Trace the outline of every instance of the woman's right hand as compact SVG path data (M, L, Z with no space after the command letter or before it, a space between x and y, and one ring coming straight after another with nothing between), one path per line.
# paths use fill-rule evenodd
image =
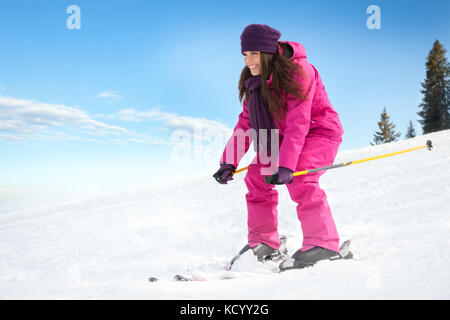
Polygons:
M225 163L222 163L219 169L213 176L218 183L223 184L227 184L227 182L233 180L233 173L236 169L233 165Z

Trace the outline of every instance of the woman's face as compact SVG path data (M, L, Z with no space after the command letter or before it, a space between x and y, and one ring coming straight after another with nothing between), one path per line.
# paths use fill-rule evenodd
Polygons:
M261 74L261 56L260 52L256 51L246 51L242 54L244 55L244 60L245 64L250 70L252 75L255 76Z

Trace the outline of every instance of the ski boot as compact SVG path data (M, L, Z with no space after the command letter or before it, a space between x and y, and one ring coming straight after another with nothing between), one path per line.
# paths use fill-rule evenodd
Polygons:
M301 269L307 267L311 267L319 261L326 260L351 259L353 258L353 254L349 251L350 244L350 240L346 240L341 246L339 252L337 252L324 248L317 246L305 251L297 250L292 256L292 257L282 262L279 267L280 271L284 271L292 269Z
M287 256L287 249L285 246L287 239L285 236L280 236L280 246L278 250L275 249L263 243L261 243L251 248L248 244L243 247L240 251L231 261L228 266L229 271L233 265L239 257L247 251L251 249L256 257L257 257L258 261L262 262L270 260L275 261L280 260Z

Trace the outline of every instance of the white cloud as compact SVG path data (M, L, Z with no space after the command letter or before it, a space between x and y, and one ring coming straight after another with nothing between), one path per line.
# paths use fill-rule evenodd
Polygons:
M118 126L114 126L94 119L81 109L60 104L54 104L3 96L0 95L0 132L4 132L18 134L34 134L46 132L51 128L60 127L69 127L87 130L87 134L100 135L110 134L119 135L128 133L127 129Z
M118 99L122 98L122 97L113 91L104 91L93 97L96 98L113 99Z
M132 108L124 109L110 115L99 114L91 115L76 107L67 106L63 104L54 104L4 96L0 95L0 141L14 142L29 141L44 141L48 142L69 141L82 141L96 143L115 143L119 144L130 143L156 145L174 146L177 142L172 140L171 134L173 135L177 129L186 129L193 138L209 141L213 139L225 139L231 135L232 130L220 122L203 118L184 116L174 113L163 112L158 107L144 111L138 111ZM159 128L150 128L154 131L162 132L163 136L155 136L147 133L131 131L122 126L112 125L105 122L113 119L128 122L140 122L147 121L160 123Z
M24 138L23 137L9 134L0 134L0 141L18 142L24 140ZM1 132L1 128L0 130Z
M166 126L172 130L179 129L186 129L194 133L199 130L206 132L209 134L219 134L227 136L231 136L232 129L220 122L203 118L184 116L174 113L164 112L157 108L155 108L145 111L137 111L131 108L118 111L114 115L104 116L106 118L116 118L123 121L140 122L145 120L161 122Z

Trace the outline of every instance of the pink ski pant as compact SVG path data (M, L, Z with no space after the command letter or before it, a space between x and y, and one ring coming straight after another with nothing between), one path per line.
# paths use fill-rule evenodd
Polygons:
M326 171L320 171L304 175L294 177L292 183L286 185L291 198L296 204L297 216L301 224L303 239L302 249L306 250L311 247L318 246L332 250L337 252L339 247L339 237L325 193L319 186L319 177ZM278 202L278 192L273 185L266 184L260 170L262 165L259 161L250 165L244 180L248 190L246 198L248 213L248 244L252 247L260 243L264 243L276 249L279 249L278 218L277 206ZM340 142L317 136L307 136L295 171L299 171L332 165L339 148Z

